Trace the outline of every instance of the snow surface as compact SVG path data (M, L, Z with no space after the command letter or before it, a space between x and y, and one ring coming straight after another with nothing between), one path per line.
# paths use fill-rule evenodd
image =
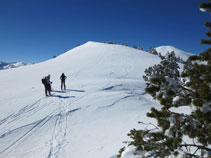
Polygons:
M198 8L201 10L199 11L206 12L206 9L204 8Z
M0 158L94 158L111 158L118 154L119 149L126 145L121 142L129 140L127 133L134 128L141 128L137 121L150 122L155 121L146 117L146 113L150 111L151 107L160 107L149 95L144 92L145 84L142 78L145 69L160 62L159 57L146 52L128 47L94 42L89 42L71 50L53 59L40 63L17 68L0 71L0 88L2 92L0 96ZM44 92L44 88L41 82L41 77L51 74L53 93L53 97L45 97ZM63 72L67 77L66 83L67 91L61 91L59 77Z
M160 51L161 55L165 56L167 53L167 52L171 52L174 51L176 56L176 57L180 57L185 60L187 60L189 56L193 55L193 54L186 52L172 46L161 46L156 48L155 48L158 53L159 53Z

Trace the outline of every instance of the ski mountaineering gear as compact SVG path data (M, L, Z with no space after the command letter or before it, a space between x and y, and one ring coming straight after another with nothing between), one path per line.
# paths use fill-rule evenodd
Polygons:
M48 94L51 95L51 84L52 82L50 80L50 75L47 76L42 79L41 80L44 85L45 89L45 95L48 96Z

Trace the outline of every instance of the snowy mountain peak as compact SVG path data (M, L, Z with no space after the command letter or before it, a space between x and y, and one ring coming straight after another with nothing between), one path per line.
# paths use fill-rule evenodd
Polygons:
M158 53L162 53L160 54L164 56L168 53L166 52L170 52L174 51L176 56L179 57L180 57L185 60L190 56L194 54L189 53L179 49L172 46L159 46L161 47L157 47L155 48Z
M0 70L14 68L27 65L31 65L30 64L22 62L16 62L8 63L0 61Z
M84 44L100 44L102 42L91 41L89 41Z
M0 61L0 70L2 66L3 67L7 65L7 63L5 62Z
M0 61L0 65L6 63L1 61Z
M147 52L139 50L133 48L115 44L110 44L95 42L89 42L70 50L54 59L42 63L48 67L54 69L60 69L65 72L68 71L72 73L77 72L77 76L81 79L86 78L86 79L91 78L97 78L101 77L104 78L108 78L116 76L126 76L130 78L140 78L140 74L133 73L136 69L136 65L131 63L137 63L143 69L151 65L147 62L145 66L141 66L141 61L150 59L151 57L153 61L155 57L158 62L159 58L152 55ZM125 70L122 69L125 68Z

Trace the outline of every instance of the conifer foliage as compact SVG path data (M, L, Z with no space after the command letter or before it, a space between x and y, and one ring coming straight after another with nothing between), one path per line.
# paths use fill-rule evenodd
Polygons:
M147 86L145 90L148 93L155 99L159 101L161 105L161 109L152 108L150 112L146 115L157 120L157 124L152 129L138 130L134 129L128 134L132 139L130 145L135 145L137 150L145 152L145 157L164 157L181 155L184 157L207 157L211 152L211 48L197 56L191 56L185 63L183 72L180 74L176 58L174 52L169 53L166 57L161 60L160 64L152 66L145 70L145 75L143 77L146 82ZM189 106L192 110L190 114L185 114L181 111L172 109L184 107L185 106ZM211 3L201 4L199 8L211 9ZM211 26L209 21L204 24L210 28L206 35L210 38ZM210 40L202 40L202 43L206 44L210 44Z

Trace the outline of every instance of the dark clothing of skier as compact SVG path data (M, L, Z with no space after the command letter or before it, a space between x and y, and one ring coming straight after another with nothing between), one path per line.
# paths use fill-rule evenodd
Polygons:
M50 75L47 76L42 79L42 83L44 84L45 90L45 94L46 96L51 95L51 84L52 82L50 80Z
M60 75L61 85L61 90L63 90L63 86L65 91L66 89L65 81L67 77L63 74L65 73L62 73L61 77Z

